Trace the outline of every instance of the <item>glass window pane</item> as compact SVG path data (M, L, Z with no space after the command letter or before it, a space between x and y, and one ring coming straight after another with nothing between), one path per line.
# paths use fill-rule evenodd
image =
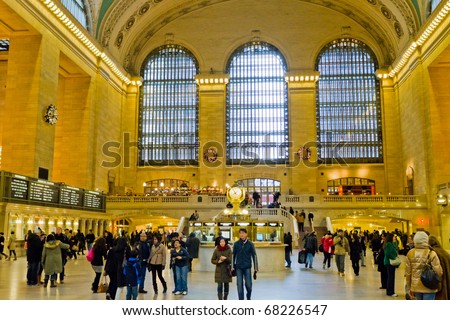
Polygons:
M198 92L194 77L199 72L197 62L191 53L183 47L174 45L169 45L158 48L149 55L143 66L141 73L143 80L140 97L139 132L139 155L140 165L156 164L198 164Z
M67 10L72 14L74 18L80 22L87 30L88 28L87 17L83 0L61 0L62 3Z
M326 46L319 55L317 69L320 73L320 78L317 84L317 106L316 111L318 150L319 161L323 163L383 163L380 95L379 82L375 75L377 64L374 54L364 43L354 39L341 39L334 41Z
M227 89L226 139L227 151L227 163L231 164L262 163L268 162L275 163L284 163L288 161L288 118L287 95L287 84L283 78L286 71L286 64L280 52L274 47L269 44L261 42L252 42L240 47L232 56L228 64L227 71L230 77Z

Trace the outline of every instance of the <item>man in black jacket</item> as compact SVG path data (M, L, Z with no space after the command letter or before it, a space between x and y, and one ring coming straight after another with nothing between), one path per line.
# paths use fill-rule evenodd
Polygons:
M135 247L138 251L139 265L139 293L147 294L147 292L144 288L144 284L151 251L151 245L148 241L147 234L143 230L139 236L139 241L135 242Z
M27 269L27 285L34 286L38 285L38 274L40 266L43 248L43 243L40 238L38 234L34 233L30 233L27 237L27 260L28 264Z
M61 249L62 264L63 268L61 273L59 275L59 280L60 284L64 284L65 272L65 266L67 262L68 253L68 249ZM70 244L70 242L66 235L62 232L62 228L57 226L55 236L55 240L58 240L66 244Z
M233 269L236 270L237 284L238 294L239 300L244 300L244 290L243 288L245 280L246 296L248 301L251 299L252 287L252 277L251 273L252 263L253 262L255 272L254 276L256 276L256 272L258 271L258 264L256 252L254 245L252 241L248 240L247 235L247 231L245 228L241 228L239 231L240 240L234 243L233 252Z
M189 272L192 272L192 263L193 259L197 259L199 256L199 254L200 240L196 237L194 232L191 232L186 242L186 248L189 254Z

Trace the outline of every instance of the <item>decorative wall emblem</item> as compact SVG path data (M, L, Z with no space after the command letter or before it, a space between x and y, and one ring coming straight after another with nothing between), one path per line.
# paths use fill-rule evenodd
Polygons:
M203 155L204 160L207 162L212 163L216 161L218 157L218 153L217 148L213 147L208 147L210 148L206 149Z
M44 117L45 121L51 125L55 125L57 123L58 117L58 112L56 106L55 106L51 104L47 107L47 109Z
M307 147L303 146L301 147L300 147L296 153L299 158L303 160L309 160L311 157L311 149Z

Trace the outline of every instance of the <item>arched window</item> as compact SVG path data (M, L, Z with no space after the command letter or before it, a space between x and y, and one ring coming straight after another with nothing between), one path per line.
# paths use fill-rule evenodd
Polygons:
M167 45L154 50L147 58L142 67L141 74L143 81L140 94L139 129L139 165L194 164L198 164L198 90L194 78L198 71L198 64L195 58L187 49L177 45Z
M321 74L317 84L316 105L317 137L319 162L326 163L383 163L380 97L379 82L376 77L375 72L378 67L374 54L364 43L354 39L340 39L332 42L323 49L319 55L316 67Z
M283 57L277 49L268 43L260 42L253 42L244 45L234 52L228 63L227 72L230 77L227 90L226 123L227 164L286 163L288 159L288 119L287 96L287 84L283 78L287 68Z
M88 25L87 14L85 8L84 1L82 0L61 0L61 1L64 6L80 23L82 25L87 29L88 29Z
M440 4L441 0L428 0L427 8L427 12L426 16L429 17L434 11L438 6Z

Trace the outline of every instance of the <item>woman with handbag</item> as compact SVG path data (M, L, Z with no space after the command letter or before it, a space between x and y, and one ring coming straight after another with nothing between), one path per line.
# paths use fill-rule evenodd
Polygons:
M410 289L409 295L418 300L434 300L438 289L432 289L428 288L422 283L421 276L422 272L426 266L427 263L431 264L432 268L437 274L441 278L443 273L438 255L432 250L430 248L428 243L429 239L428 235L423 231L418 231L414 237L414 248L409 251L406 257L406 269L405 267L406 286Z
M229 283L232 282L231 272L231 268L232 254L231 248L228 244L228 240L222 237L218 240L218 244L215 249L212 256L211 260L212 264L216 264L214 279L217 284L218 300L227 300L229 292Z
M158 288L156 278L156 273L160 281L163 286L163 293L167 293L167 284L161 272L165 269L166 261L166 254L167 250L164 244L162 244L160 235L153 236L153 242L150 255L149 261L148 270L152 272L152 278L153 286L155 294L159 293L158 292Z
M97 293L101 276L103 269L103 259L106 259L107 253L106 241L105 238L98 238L94 243L93 248L92 246L93 254L93 260L91 261L91 265L95 273L95 276L91 289L93 293Z
M386 267L387 272L386 293L388 296L395 297L399 296L395 292L395 273L397 266L391 265L391 260L395 260L398 256L397 250L396 246L393 241L395 236L391 233L386 233L386 244L384 247L384 264Z

